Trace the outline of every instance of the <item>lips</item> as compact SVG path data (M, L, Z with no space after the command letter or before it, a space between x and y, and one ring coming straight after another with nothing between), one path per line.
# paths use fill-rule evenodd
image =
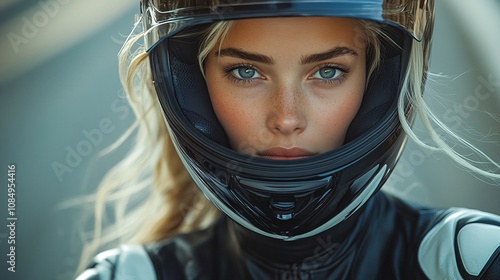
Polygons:
M306 150L301 148L295 147L291 148L279 147L274 147L256 154L258 155L265 158L281 160L287 160L298 159L314 155L316 154Z

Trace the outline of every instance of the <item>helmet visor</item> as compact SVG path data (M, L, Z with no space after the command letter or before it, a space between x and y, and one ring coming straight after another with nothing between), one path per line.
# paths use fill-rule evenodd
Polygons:
M378 21L399 27L420 42L432 19L433 1L393 0L279 0L266 1L226 0L201 0L181 1L151 0L143 0L141 5L145 35L145 45L148 52L164 38L169 37L189 27L224 20L231 20L251 18L295 16L329 16L348 17Z

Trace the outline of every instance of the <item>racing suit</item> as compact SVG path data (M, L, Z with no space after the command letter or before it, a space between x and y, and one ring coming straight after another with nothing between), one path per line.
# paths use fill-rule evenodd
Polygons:
M380 191L348 219L336 226L316 236L294 241L284 241L265 237L246 229L224 216L207 229L180 235L158 243L143 245L124 245L97 255L88 268L78 279L146 279L303 279L500 279L500 217L492 214L463 208L440 209L420 207Z

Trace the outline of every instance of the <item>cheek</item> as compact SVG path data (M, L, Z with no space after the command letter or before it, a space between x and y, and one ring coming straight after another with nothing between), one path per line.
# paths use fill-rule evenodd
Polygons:
M223 73L217 72L216 64L212 59L208 59L205 70L207 86L213 109L217 117L228 137L231 147L235 150L248 154L252 154L248 147L253 147L255 140L254 135L258 135L261 130L258 125L262 122L262 114L258 114L262 109L262 99L247 97L250 96L255 96L250 93L236 89L223 77Z
M242 113L243 108L240 108L237 103L232 99L225 98L215 93L216 94L211 94L211 98L215 113L220 122L228 134L233 134L238 131L236 128L240 127L248 122Z
M223 101L219 103L219 99L215 98L214 109L217 117L228 137L232 149L249 154L254 154L250 151L247 150L253 146L253 139L252 135L258 135L259 130L256 126L258 120L253 110L247 110L248 106L242 107L240 102Z
M333 149L338 148L343 144L348 129L352 121L356 115L362 102L364 91L364 80L361 75L361 79L356 79L356 83L352 83L352 86L346 87L342 93L337 96L333 97L331 102L324 102L317 106L321 106L321 110L317 110L317 123L321 126L320 130L324 140L329 138L328 149Z
M211 83L207 81L210 97L214 111L217 117L228 137L231 145L233 149L239 150L245 141L248 141L244 138L250 133L252 124L256 123L255 116L251 114L253 111L246 109L250 106L243 106L243 102L229 93L227 88L223 87L220 82Z

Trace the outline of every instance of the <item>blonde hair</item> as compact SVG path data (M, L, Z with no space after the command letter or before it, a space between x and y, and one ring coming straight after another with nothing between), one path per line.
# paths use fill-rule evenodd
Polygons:
M95 195L95 213L94 230L91 242L86 245L81 258L80 269L83 269L87 261L99 250L122 243L146 243L159 241L177 234L205 227L211 224L219 214L218 210L198 191L179 158L170 139L160 106L153 86L148 54L143 47L132 51L144 34L141 33L126 42L120 54L119 66L121 79L125 92L137 118L135 123L123 137L129 137L135 132L135 144L125 158L110 170L102 181ZM457 153L437 135L431 124L431 120L438 124L445 132L462 141L458 136L444 126L431 112L422 97L425 59L422 42L413 42L410 59L403 89L407 89L400 97L398 107L399 116L404 129L413 140L425 147L441 151L466 168L481 175L498 180L499 175L478 168ZM368 79L377 67L380 56L380 45L379 38L385 37L375 23L363 20L356 20L365 36L369 51L369 64ZM200 66L203 70L203 61L207 54L221 42L231 27L231 21L213 24L205 35L199 54ZM434 145L430 146L419 139L411 129L411 121L405 118L405 97L410 100L421 117ZM108 204L112 206L114 217L113 223L105 229L103 226ZM471 146L472 150L491 160Z
M493 184L498 185L500 181L500 164L481 151L465 139L458 135L437 116L431 109L424 99L423 92L423 84L427 76L425 72L427 60L424 56L424 42L414 41L412 45L408 67L403 83L403 88L408 90L401 94L398 101L398 115L403 128L410 138L418 145L431 151L443 153L466 171L470 172L475 175L480 179ZM411 127L412 121L407 119L405 113L405 100L408 100L413 106L422 122L425 131L430 139L431 143L428 143L417 136ZM460 152L459 149L465 148L469 153Z
M97 251L123 243L145 243L158 241L182 232L186 232L209 225L219 214L215 207L197 189L190 176L182 164L170 138L154 88L149 63L149 58L142 45L137 51L131 51L144 34L140 34L127 41L119 55L119 74L123 87L137 120L119 142L135 133L134 145L124 159L109 170L98 187L95 195L94 220L94 230L90 242L85 244L78 270L83 270L89 260ZM114 220L112 224L103 229L108 205L112 206Z

